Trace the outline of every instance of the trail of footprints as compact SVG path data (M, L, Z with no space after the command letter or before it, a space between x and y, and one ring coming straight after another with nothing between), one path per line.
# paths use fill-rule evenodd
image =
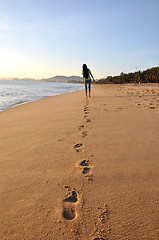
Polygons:
M92 233L93 237L95 234L95 238L92 239L94 240L105 240L112 239L111 237L110 239L111 230L111 226L109 221L110 213L109 208L107 204L104 204L104 207L100 208L99 206L98 208L99 212L97 213L98 217L98 222L95 222L94 232Z
M159 88L154 85L153 87L148 85L135 85L132 87L121 88L118 90L123 90L129 97L133 96L137 96L139 98L137 102L134 103L136 103L136 107L139 108L150 110L157 110L157 113L159 113L158 111L159 107Z
M82 174L86 177L88 181L93 181L93 179L91 173L92 164L90 160L88 159L83 159L85 160L81 160L77 165L82 170ZM83 112L84 110L84 115L83 117L85 118L85 122L90 122L89 116L88 101L87 101L85 106L84 107ZM82 130L82 134L81 132L82 137L86 137L88 136L88 132L85 128L85 126L86 125L82 124L79 126L79 130ZM83 147L84 147L82 143L77 143L79 144L74 145L74 149L75 148L77 152L79 152L83 151Z
M88 159L83 159L85 160L81 160L77 165L77 167L81 168L82 172L82 174L86 177L88 181L93 181L93 179L91 173L92 164L90 160ZM82 130L81 135L82 137L86 137L88 136L88 132L85 128L85 126L86 125L82 124L81 125L80 124L78 128L81 132ZM84 110L84 117L86 122L90 122L89 115L88 107L88 103L87 101L86 105L83 110ZM74 145L74 147L77 153L78 152L83 152L84 150L84 144L82 143L78 143Z
M69 187L71 186L64 186L65 189L67 189L68 193L64 200L63 201L63 210L62 214L64 219L67 220L73 220L76 218L77 214L76 207L79 201L79 192L74 188ZM90 158L94 157L91 154L89 159L84 159L77 163L77 167L80 168L82 173L90 183L91 182L93 181L93 178L91 174L91 170L93 166L91 161ZM89 118L88 99L85 106L84 106L83 112L84 110L84 118L86 123L92 122L91 121ZM84 152L84 144L82 143L76 143L74 146L75 151L78 153ZM78 128L81 133L82 138L83 137L87 137L88 135L88 131L84 128L86 128L84 124L81 124ZM105 212L104 212L100 215L99 219L103 224L105 221ZM103 238L101 234L98 233L96 237L92 240L105 240L105 238Z
M62 214L64 219L67 220L72 220L76 218L77 214L76 209L76 205L78 204L79 198L79 194L77 190L68 186L64 186L64 188L66 188L68 192L68 194L67 195L63 201L63 210ZM86 176L88 181L93 181L91 173L92 164L90 160L85 160L87 159L83 160L78 163L78 167L80 167L84 176ZM74 145L74 147L75 151L79 153L84 151L84 144L82 143L78 143ZM89 112L88 109L88 100L86 103L86 106L84 106L84 117L86 122L90 122L90 120L88 117ZM85 126L86 125L82 124L79 126L79 130L82 130L82 134L81 132L82 137L84 137L88 136L88 133L86 129L85 131Z

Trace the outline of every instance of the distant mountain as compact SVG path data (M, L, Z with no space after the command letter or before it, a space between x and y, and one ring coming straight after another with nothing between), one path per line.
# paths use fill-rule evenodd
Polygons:
M42 79L39 81L43 81L56 82L67 82L68 83L73 82L77 83L75 82L82 82L82 78L78 76L72 76L68 77L64 76L57 76L50 78L46 79Z
M70 83L80 83L82 82L82 78L78 76L72 76L68 77L64 76L57 76L53 77L44 79L37 80L39 81L54 82L59 82L63 83L61 82ZM0 79L1 80L18 80L29 81L33 81L37 79L25 78L20 79L18 78L2 78L4 79Z
M10 80L23 81L35 81L35 79L29 78L20 78L22 79L18 78L0 78L0 80Z

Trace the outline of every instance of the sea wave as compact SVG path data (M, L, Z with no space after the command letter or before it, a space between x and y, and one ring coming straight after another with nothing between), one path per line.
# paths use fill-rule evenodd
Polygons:
M83 85L81 84L67 83L63 83L32 81L27 81L7 80L0 80L0 112L12 107L29 102L35 101L44 98L61 94L71 92L77 91L83 89Z

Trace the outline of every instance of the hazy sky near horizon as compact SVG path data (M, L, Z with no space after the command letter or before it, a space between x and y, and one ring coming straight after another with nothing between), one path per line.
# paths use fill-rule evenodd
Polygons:
M29 77L37 79L51 77L57 75L64 75L68 76L75 75L81 75L82 64L86 63L91 70L96 79L112 75L117 75L123 72L133 72L137 70L144 70L152 67L159 66L159 0L77 0L0 0L0 78L7 77Z

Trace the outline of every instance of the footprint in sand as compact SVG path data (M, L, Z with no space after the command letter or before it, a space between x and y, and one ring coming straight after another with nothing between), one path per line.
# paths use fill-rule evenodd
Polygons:
M79 197L78 193L74 188L72 189L68 186L64 186L68 191L68 195L66 197L63 201L63 210L62 214L64 218L64 219L68 220L72 220L77 216L76 209L76 205L78 201Z
M86 108L89 104L89 103L87 100L86 104Z
M94 238L93 240L106 240L104 238L96 237L98 238Z
M86 137L88 135L87 131L83 131L82 134L83 137Z
M82 174L84 174L84 175L87 179L89 181L93 181L93 176L92 178L91 171L92 165L90 161L91 160L83 160L78 163L78 167L82 169Z
M89 173L91 168L87 167L83 167L82 173L84 174L88 174Z
M155 107L154 106L150 106L148 105L143 107L150 109L155 109Z
M83 124L79 126L79 130L80 130L85 127L84 126L84 125Z
M76 216L75 210L74 206L67 206L69 207L64 207L63 212L63 217L67 220L73 220Z
M88 166L90 166L91 165L90 160L84 160L80 161L79 165L83 167Z
M75 144L74 147L76 150L76 152L82 152L83 150L84 145L81 143L77 143L79 144Z
M136 104L137 108L141 108L142 106L142 104L140 103L138 103Z
M94 234L95 235L97 236L92 240L98 240L103 239L101 240L105 239L103 240L109 239L108 234L110 235L111 233L111 229L109 221L110 215L110 213L109 208L107 204L104 204L104 208L99 207L96 209L99 209L99 213L96 215L99 217L99 221L95 223L96 226Z
M99 221L104 224L109 220L110 212L107 204L104 204L104 209L100 212L99 217Z
M91 120L90 119L86 119L86 122L90 122Z
M83 174L87 174L90 173L91 168L91 164L90 160L82 160L79 164L80 168L82 168L82 172Z
M85 111L84 114L87 115L88 115L89 112Z
M78 195L76 191L74 190L73 190L70 192L68 197L64 199L64 202L69 202L74 203L78 201Z

